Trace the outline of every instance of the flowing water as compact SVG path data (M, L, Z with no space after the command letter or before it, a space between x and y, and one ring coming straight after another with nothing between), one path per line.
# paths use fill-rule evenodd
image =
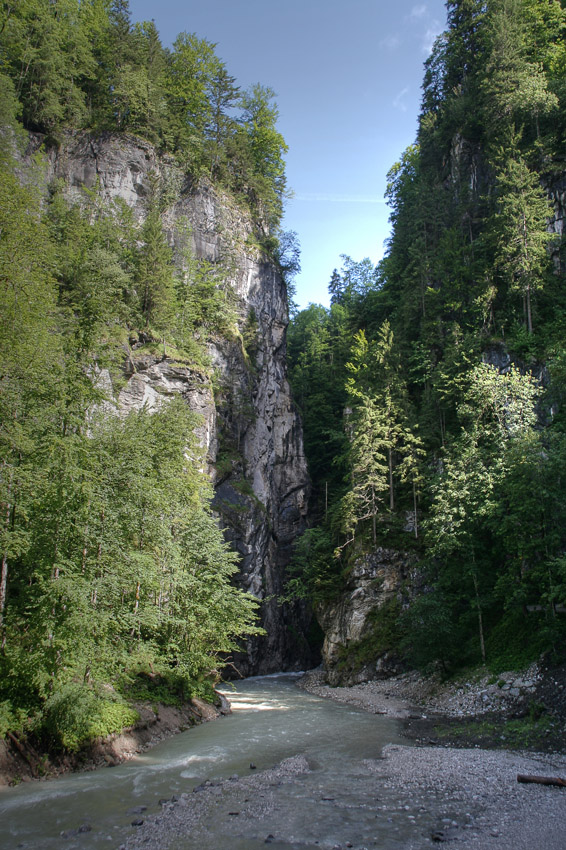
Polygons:
M377 804L375 786L364 767L363 760L379 758L383 745L400 742L397 722L389 717L377 716L315 697L297 688L293 675L251 678L224 690L232 705L232 715L172 737L137 758L115 768L67 776L42 783L29 783L0 791L0 850L19 848L45 849L119 847L135 830L131 820L159 812L161 799L188 792L206 779L227 779L233 775L251 776L250 763L255 764L258 772L296 754L305 755L311 771L278 788L278 804L270 833L285 827L294 836L278 846L292 847L346 843L356 834L355 846L403 847L412 823L396 815L394 802L381 797L382 806ZM173 846L206 850L244 850L265 844L265 830L256 836L254 823L239 828L239 833L218 826L217 834L209 823L206 835L188 836ZM87 823L91 829L77 834L77 830Z

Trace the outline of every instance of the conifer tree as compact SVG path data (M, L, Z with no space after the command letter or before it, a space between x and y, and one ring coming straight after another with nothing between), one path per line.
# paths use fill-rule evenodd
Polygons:
M141 231L142 245L139 255L136 274L141 312L147 328L152 327L161 332L172 325L175 305L174 268L172 262L172 252L167 242L162 225L157 182L153 181L152 194L147 215Z
M532 305L534 294L543 289L549 270L549 247L550 239L547 228L552 209L547 197L541 188L538 175L531 171L523 158L518 154L509 158L498 174L497 181L498 185L497 210L494 221L498 238L498 251L497 262L507 280L510 290L519 292L523 300L525 325L530 335L533 331L533 316Z

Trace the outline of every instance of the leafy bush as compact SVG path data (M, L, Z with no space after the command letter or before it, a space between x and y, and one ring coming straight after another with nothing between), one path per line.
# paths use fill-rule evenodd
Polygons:
M77 683L68 683L57 690L46 703L41 727L41 731L49 740L49 744L55 748L75 752L89 742L97 738L106 736L136 722L138 715L132 708L115 696L98 694L88 686Z
M547 617L542 613L532 613L527 615L520 609L515 609L507 612L490 632L486 640L486 652L489 669L495 674L512 669L522 669L534 661L548 648L549 640Z
M3 700L0 704L0 739L4 739L8 732L12 732L20 729L24 726L27 719L26 712L13 708L10 702Z
M430 592L416 599L402 617L404 632L402 646L412 664L421 669L425 668L433 662L440 661L445 672L458 659L461 648L460 640L449 601L439 592Z

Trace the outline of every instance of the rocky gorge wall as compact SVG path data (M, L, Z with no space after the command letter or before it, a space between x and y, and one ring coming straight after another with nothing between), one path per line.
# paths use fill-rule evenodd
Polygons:
M208 340L209 374L171 356L148 354L143 339L133 336L124 349L122 376L118 382L107 370L99 370L97 380L120 413L159 406L165 399L179 393L200 417L198 435L206 454L209 473L215 486L214 506L231 544L242 556L238 584L262 601L262 623L267 635L252 639L234 662L240 674L248 675L301 667L312 662L306 639L309 616L303 607L278 604L292 543L305 528L309 483L303 447L301 424L292 401L285 365L288 314L285 284L277 270L254 245L254 224L247 213L208 183L193 184L171 158L161 157L151 145L132 136L68 134L58 148L49 149L46 185L55 179L62 181L67 199L80 202L84 189L97 189L102 202L125 201L140 222L144 218L153 174L168 188L169 203L162 219L171 245L180 252L182 239L190 241L195 257L216 264L235 295L240 333L251 321L255 330L253 358L245 349L241 336ZM32 147L38 147L43 139L32 136Z
M418 584L418 564L415 556L392 549L377 547L374 551L358 558L350 570L345 587L336 601L318 604L317 616L325 635L322 651L326 681L333 686L348 686L371 680L387 677L397 672L397 659L393 651L392 630L399 612Z

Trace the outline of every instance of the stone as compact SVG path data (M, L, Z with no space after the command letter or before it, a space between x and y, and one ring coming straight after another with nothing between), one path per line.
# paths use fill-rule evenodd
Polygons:
M351 686L370 679L386 678L398 670L394 655L385 654L360 669L347 669L344 664L343 649L353 643L357 643L371 632L371 615L389 601L398 599L412 579L416 564L414 556L383 547L377 547L373 552L357 560L350 571L345 589L336 602L319 604L316 610L318 620L325 634L322 652L327 681L332 686Z

